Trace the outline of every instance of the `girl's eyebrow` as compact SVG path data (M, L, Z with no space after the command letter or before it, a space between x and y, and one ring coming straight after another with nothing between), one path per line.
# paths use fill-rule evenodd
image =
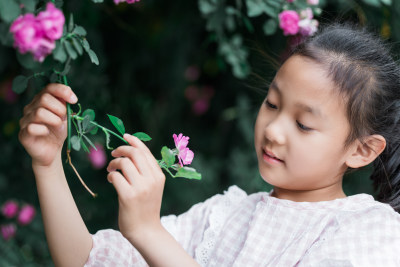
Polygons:
M295 106L306 112L311 113L311 114L316 116L323 117L322 113L321 112L318 108L312 107L302 103L296 103ZM270 89L274 89L277 93L281 94L281 91L275 80L273 80L270 85Z

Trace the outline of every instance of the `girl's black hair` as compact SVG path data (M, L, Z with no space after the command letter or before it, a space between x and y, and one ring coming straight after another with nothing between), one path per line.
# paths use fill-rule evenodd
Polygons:
M363 137L375 134L383 136L386 141L386 147L379 157L373 162L374 169L371 175L375 189L378 191L377 200L390 204L396 211L400 213L400 68L391 55L390 47L376 35L363 28L358 28L354 25L335 23L325 27L315 35L294 48L292 55L299 55L309 58L325 67L330 77L347 103L347 115L351 128L345 147L358 138L362 143Z

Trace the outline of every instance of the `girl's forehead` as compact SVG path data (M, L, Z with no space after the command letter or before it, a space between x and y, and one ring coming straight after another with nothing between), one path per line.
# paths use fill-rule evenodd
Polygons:
M270 90L278 95L283 100L291 102L293 105L297 106L316 114L318 113L323 114L333 107L336 108L344 109L344 99L339 95L339 91L335 84L329 76L325 66L302 56L292 56L284 63L277 73L270 86Z

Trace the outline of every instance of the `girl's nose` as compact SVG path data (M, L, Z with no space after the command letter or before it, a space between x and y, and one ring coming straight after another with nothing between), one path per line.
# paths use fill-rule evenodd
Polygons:
M286 138L283 131L284 125L283 121L278 117L272 121L267 124L265 128L265 136L271 143L275 143L279 145L282 145L286 143Z

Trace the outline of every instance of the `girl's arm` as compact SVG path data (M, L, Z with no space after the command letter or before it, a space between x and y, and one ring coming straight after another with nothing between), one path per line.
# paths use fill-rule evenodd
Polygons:
M45 231L51 255L56 266L83 266L87 260L92 246L92 239L82 219L72 196L63 170L61 154L63 144L67 135L66 108L66 102L77 103L77 98L69 87L59 84L50 84L39 93L24 109L24 115L20 121L20 128L19 139L32 159L32 165L35 176Z
M119 204L119 227L121 232L141 254L150 266L200 266L185 251L181 246L162 226L160 220L160 211L163 189L164 189L165 177L156 160L146 146L137 138L131 135L125 134L124 138L131 146L121 146L111 153L116 158L111 161L107 169L109 172L107 179L113 184L118 194Z

